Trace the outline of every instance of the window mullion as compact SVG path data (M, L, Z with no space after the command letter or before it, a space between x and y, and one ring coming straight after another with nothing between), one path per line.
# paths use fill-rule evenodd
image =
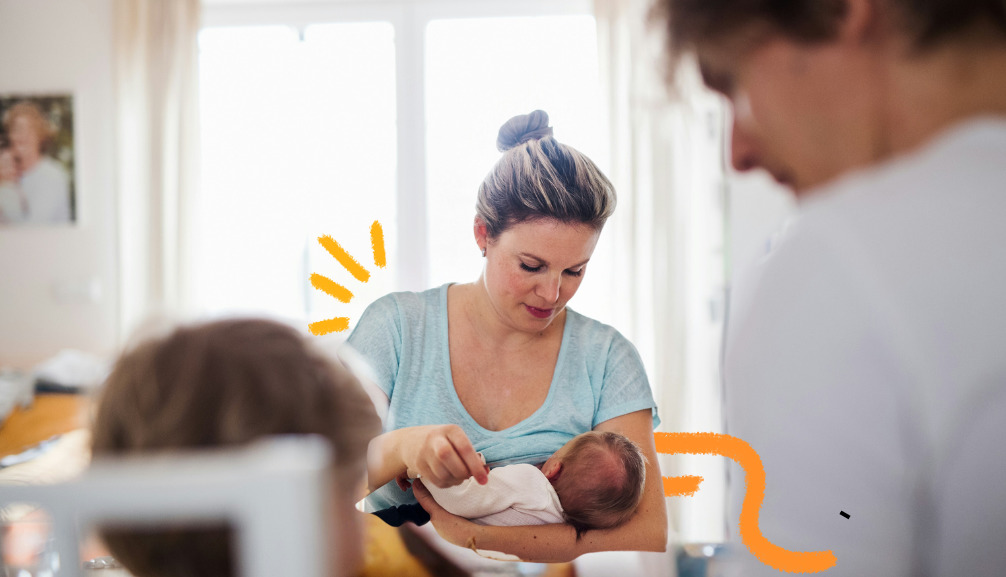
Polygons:
M399 20L395 22L396 32L396 103L398 132L397 147L397 205L399 226L397 286L402 290L423 290L427 288L428 271L427 196L426 162L424 33L426 20L420 17L411 3L405 3Z

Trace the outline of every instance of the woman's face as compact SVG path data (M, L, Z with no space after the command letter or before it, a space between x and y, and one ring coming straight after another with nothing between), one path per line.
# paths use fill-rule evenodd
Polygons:
M476 238L480 246L486 247L486 262L483 281L494 310L503 322L514 329L527 332L543 331L561 313L580 285L588 262L595 248L600 231L584 224L563 223L552 219L528 221L514 225L494 239L487 239L485 224L476 219Z
M41 139L32 123L31 119L23 115L19 115L13 119L11 124L10 139L12 148L16 156L21 159L22 165L29 164L40 155L41 145Z

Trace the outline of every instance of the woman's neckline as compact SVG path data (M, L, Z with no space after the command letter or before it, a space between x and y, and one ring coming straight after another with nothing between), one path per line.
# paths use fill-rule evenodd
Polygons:
M567 308L564 317L559 350L553 370L548 392L544 401L530 415L508 427L498 430L489 429L481 425L469 412L461 401L456 388L451 367L451 355L448 322L448 289L456 283L447 283L441 286L439 298L443 313L440 318L441 326L441 333L439 337L446 353L446 361L444 365L445 376L452 402L470 424L486 434L491 435L500 435L508 433L525 425L541 415L551 404L556 390L568 344L569 333L568 324L572 312Z

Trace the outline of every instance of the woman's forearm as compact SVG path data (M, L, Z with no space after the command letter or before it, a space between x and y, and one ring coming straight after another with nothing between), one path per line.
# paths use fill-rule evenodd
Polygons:
M516 556L525 561L532 562L548 563L569 562L588 550L583 549L583 538L578 544L575 530L571 526L563 524L550 524L548 525L516 526L505 527L472 525L471 536L464 545L485 555L489 552L498 552Z
M664 551L666 544L666 531L659 530L641 531L638 526L634 529L628 525L616 529L588 531L577 540L575 529L565 524L518 526L509 527L469 525L469 536L462 545L485 554L490 551L514 555L525 561L546 563L569 562L585 553L614 550Z
M401 432L407 429L399 429L382 434L372 439L368 446L367 459L368 492L372 492L396 478L406 471L406 466L398 449Z
M568 525L560 524L504 527L475 525L469 528L470 538L463 544L469 548L506 553L530 562L568 562L585 553L616 550L661 552L665 550L667 533L663 515L652 515L642 512L627 524L613 529L587 531L577 540L575 529Z
M584 553L615 550L652 551L661 552L667 548L667 518L660 470L655 447L649 410L643 410L604 421L595 430L618 432L630 438L640 447L647 461L646 477L642 499L633 517L626 524L611 529L587 531L577 541L573 528L563 525L554 525L530 527L486 527L474 530L477 548L513 554L526 560L539 562L568 561Z

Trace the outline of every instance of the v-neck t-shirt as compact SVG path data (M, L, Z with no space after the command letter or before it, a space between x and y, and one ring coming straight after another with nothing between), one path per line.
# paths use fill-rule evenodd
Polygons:
M567 307L562 340L548 395L540 407L519 423L499 431L486 430L470 416L457 395L451 373L447 315L447 285L421 292L398 292L381 297L366 309L347 341L371 364L377 384L389 398L388 414L384 424L385 431L421 425L454 424L461 426L476 450L482 452L490 466L520 463L540 464L573 437L594 428L606 420L644 409L651 409L654 427L659 424L656 407L643 364L635 347L614 328L579 314ZM367 499L368 511L416 502L411 490L403 492L393 481L372 493Z

